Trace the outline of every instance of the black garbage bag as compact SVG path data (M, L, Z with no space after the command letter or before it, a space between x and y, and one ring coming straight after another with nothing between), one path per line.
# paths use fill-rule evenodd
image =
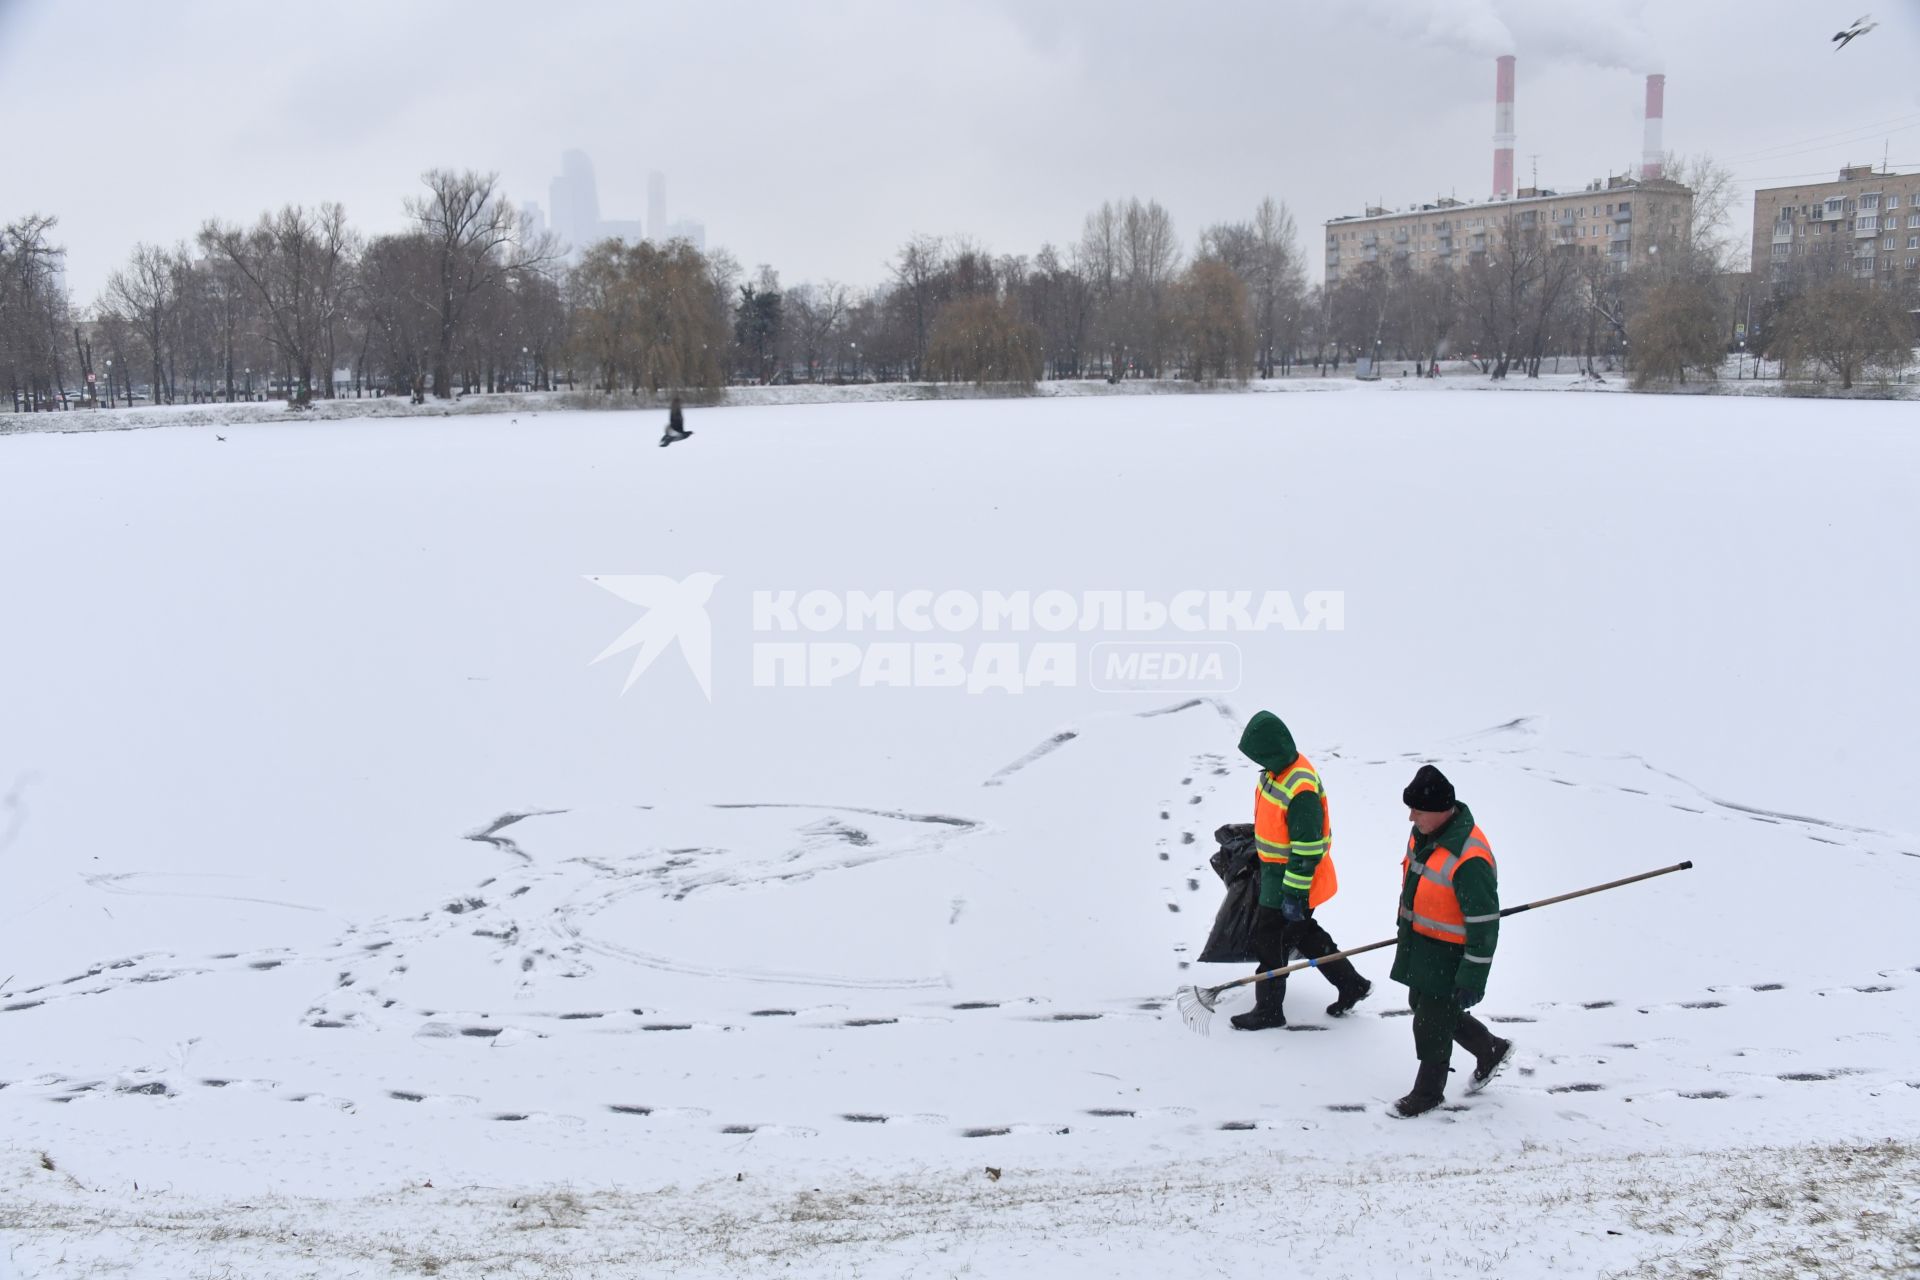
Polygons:
M1228 885L1257 870L1258 864L1253 823L1221 825L1215 832L1218 848L1210 859L1210 864L1222 881Z
M1219 847L1209 862L1226 885L1227 891L1205 945L1197 959L1207 963L1258 963L1253 943L1261 880L1252 824L1228 824L1215 831Z

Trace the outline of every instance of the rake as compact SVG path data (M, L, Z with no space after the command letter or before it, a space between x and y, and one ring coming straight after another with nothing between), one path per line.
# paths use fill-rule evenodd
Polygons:
M1175 1002L1182 1019L1190 1029L1202 1035L1207 1035L1212 1015L1222 994L1234 988L1285 975L1330 961L1351 957L1392 945L1397 941L1397 937L1350 948L1313 959L1306 959L1211 987L1185 986L1175 993ZM1693 868L1690 860L1666 867L1502 910L1498 915L1502 918L1671 873Z

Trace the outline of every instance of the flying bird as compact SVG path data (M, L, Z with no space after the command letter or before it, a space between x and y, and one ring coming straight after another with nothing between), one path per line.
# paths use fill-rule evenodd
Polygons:
M1869 14L1857 18L1851 26L1835 34L1831 39L1835 42L1835 52L1843 48L1854 39L1873 29L1877 24Z

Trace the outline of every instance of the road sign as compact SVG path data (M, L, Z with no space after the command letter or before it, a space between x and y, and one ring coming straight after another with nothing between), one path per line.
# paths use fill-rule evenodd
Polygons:
M95 381L95 374L89 371L86 375L86 381L90 384Z

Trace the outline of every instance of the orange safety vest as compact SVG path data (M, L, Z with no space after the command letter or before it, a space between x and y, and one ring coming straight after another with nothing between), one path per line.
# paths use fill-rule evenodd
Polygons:
M1320 858L1308 890L1308 907L1313 910L1337 893L1337 878L1330 852L1331 830L1330 810L1326 810L1326 796L1318 773L1304 756L1300 756L1281 774L1264 770L1256 789L1255 826L1256 850L1261 863L1271 866L1286 866L1292 851L1287 822L1287 809L1293 799L1308 793L1319 795L1326 815L1322 839L1317 844L1325 853Z
M1413 862L1416 833L1410 833L1407 853L1403 858L1403 877L1410 873L1420 875L1411 910L1404 905L1399 908L1399 919L1410 923L1415 932L1443 942L1464 945L1467 939L1466 923L1453 886L1453 875L1462 863L1475 858L1484 859L1497 870L1490 846L1483 831L1475 824L1459 853L1438 845L1429 852L1425 862ZM1477 916L1473 922L1483 922Z

